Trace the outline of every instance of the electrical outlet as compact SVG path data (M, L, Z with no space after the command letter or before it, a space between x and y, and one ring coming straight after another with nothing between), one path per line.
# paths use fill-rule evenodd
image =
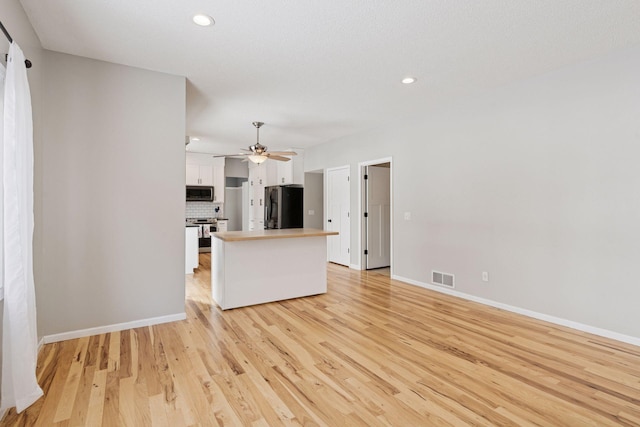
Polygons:
M308 210L308 215L315 215L315 211L313 210Z
M489 273L487 272L482 272L482 281L484 282L488 282L489 280Z

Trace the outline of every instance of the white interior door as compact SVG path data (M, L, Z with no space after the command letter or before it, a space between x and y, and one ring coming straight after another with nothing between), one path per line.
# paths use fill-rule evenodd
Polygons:
M365 224L366 230L366 251L365 261L366 269L370 269L386 267L390 266L390 168L379 166L366 166L365 190L366 210Z
M329 231L338 231L338 236L328 236L328 255L329 261L346 266L350 265L350 196L349 167L346 167L337 169L327 170L327 206L326 229Z

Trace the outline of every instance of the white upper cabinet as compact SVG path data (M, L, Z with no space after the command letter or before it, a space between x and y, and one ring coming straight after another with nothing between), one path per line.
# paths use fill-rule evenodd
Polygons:
M190 164L186 164L186 185L199 185L200 177L199 165Z
M288 151L294 151L298 153L298 155L292 157L290 161L286 162L277 162L277 170L276 185L288 185L293 184L304 185L304 164L303 151L300 149L285 150Z
M213 175L213 170L212 166L205 165L201 165L199 171L200 169L200 185L212 186L214 184Z
M293 184L293 160L292 160L288 162L278 162L277 167L277 184L280 185Z
M225 170L225 157L217 157L213 159L213 175L212 184L210 184L214 186L214 202L224 203L224 199L226 183Z
M186 185L198 185L209 186L213 185L213 167L209 165L187 164L186 167Z
M277 174L277 168L278 168L277 164L281 162L269 160L262 165L266 166L265 175L265 186L269 186L278 185Z

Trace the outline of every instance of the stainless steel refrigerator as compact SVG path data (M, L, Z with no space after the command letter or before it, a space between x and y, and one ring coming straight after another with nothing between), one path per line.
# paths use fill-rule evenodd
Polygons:
M303 186L288 185L286 186L269 186L265 187L265 212L264 219L265 229L276 229L303 228Z

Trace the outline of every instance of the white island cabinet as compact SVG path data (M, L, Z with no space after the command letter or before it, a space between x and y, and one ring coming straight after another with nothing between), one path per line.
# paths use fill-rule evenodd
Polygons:
M220 232L212 234L212 263L211 268L212 296L222 310L288 299L326 293L327 289L327 248L326 244L327 236L339 233L320 230L304 229L293 229Z

